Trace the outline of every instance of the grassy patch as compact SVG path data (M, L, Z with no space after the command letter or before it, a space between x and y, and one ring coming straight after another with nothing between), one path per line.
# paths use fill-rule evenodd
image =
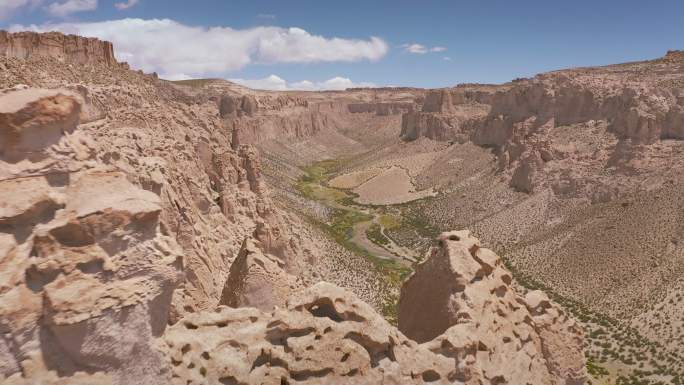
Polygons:
M314 164L304 169L305 174L297 183L296 188L306 197L313 200L331 200L335 201L342 200L348 197L346 193L337 189L327 187L323 184L328 178L330 173L338 166L339 162L335 160L325 160Z
M328 200L337 201L347 198L347 194L343 192L336 189L326 187L318 184L310 183L303 183L298 186L299 191L303 194L310 199L324 201Z
M330 230L336 241L340 242L349 242L353 235L353 228L356 224L367 221L372 220L373 216L354 210L349 210L333 209L331 222L329 223Z
M387 230L397 228L401 226L401 219L391 215L385 214L378 216L378 221L384 228L389 229Z
M416 231L420 236L431 239L436 238L440 234L440 230L430 223L427 219L411 210L404 214L401 221L401 226L410 228Z
M602 367L595 363L593 359L590 356L586 361L586 365L587 371L589 374L595 378L599 378L605 376L607 376L609 373L606 369Z
M374 243L381 246L385 246L389 244L390 240L383 234L381 230L381 226L375 223L374 223L367 229L366 234L367 238Z

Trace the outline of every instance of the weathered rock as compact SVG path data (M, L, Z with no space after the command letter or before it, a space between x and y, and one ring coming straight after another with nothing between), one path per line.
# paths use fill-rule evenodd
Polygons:
M532 366L512 368L481 357L485 345L494 357L508 357L510 346L499 347L500 341L479 339L475 325L453 326L423 346L408 339L354 295L323 283L298 294L291 294L303 285L303 269L316 263L317 246L309 244L299 222L271 202L256 149L248 144L317 138L339 145L338 139L360 144L337 133L370 117L350 113L350 101L377 106L372 126L381 128L399 124L394 112L415 104L423 90L357 90L353 94L315 93L307 96L244 91L228 93L232 99L184 94L171 84L111 65L94 50L47 49L48 41L39 39L39 47L1 58L7 71L0 84L12 86L21 81L41 85L67 84L70 91L13 90L1 97L0 148L0 379L8 383L82 383L148 384L193 381L202 383L246 381L256 383L306 382L311 383L456 383L478 384L511 378L550 384L546 379L573 375L575 339L560 339L556 346L569 341L570 351L550 352L547 367L537 365L536 339L523 345ZM459 136L473 129L451 114L464 102L480 117L489 92L462 90L426 99L427 110L436 109ZM543 332L553 335L561 326L549 322L554 308L535 306ZM478 253L478 265L488 275L497 275L497 257ZM90 65L77 69L44 56ZM219 302L262 309L221 307L213 312ZM26 66L37 66L27 77ZM512 146L507 153L525 152ZM63 52L77 52L64 59Z
M94 38L89 38L73 35L66 35L56 32L43 33L27 32L9 33L5 31L0 31L0 55L3 55L25 59L30 57L41 56L55 57L67 61L79 64L100 64L113 67L122 67L126 65L118 63L115 57L112 43Z
M294 276L286 272L284 263L271 254L265 254L262 248L261 243L248 238L244 242L238 256L231 266L229 275L222 293L219 304L236 308L241 307L254 307L267 311L276 306L282 307L293 291L302 288L302 283Z
M499 159L500 169L513 187L526 192L543 191L554 184L560 170L572 167L576 157L587 158L594 174L599 173L608 158L620 168L633 168L631 160L616 152L624 147L614 146L616 140L634 147L627 152L634 154L641 145L653 146L664 140L684 138L684 103L681 94L681 54L672 50L662 59L620 66L564 70L538 75L531 79L521 79L499 86L464 85L450 89L434 90L427 93L422 111L403 114L401 138L409 140L425 137L441 141L472 142L481 146L493 148ZM539 153L545 161L558 160L549 150L555 148L568 148L567 136L575 137L570 143L587 143L584 148L603 147L593 154L576 155L567 151L560 157L570 162L547 169L529 157L521 157L524 147L529 154ZM582 179L575 184L577 189L565 190L564 196L588 198L600 193L606 181L596 175L577 175ZM617 187L620 183L619 179L607 182ZM527 178L536 171L537 177Z
M446 384L461 383L470 385L495 383L518 384L583 384L585 379L581 331L564 329L571 323L548 299L535 305L532 294L529 301L531 308L519 297L507 304L498 304L505 289L495 288L491 292L477 289L472 292L478 304L492 304L470 314L473 318L450 327L434 339L421 345L409 339L352 294L328 283L320 283L290 297L286 307L267 312L251 308L220 308L213 312L204 312L188 315L167 331L165 338L170 351L174 383L184 384L189 381L203 383L268 384L296 383L319 384L418 384L431 383ZM468 274L501 274L500 259L490 251L481 248L477 253L479 262L472 264ZM555 315L564 321L556 329L547 322ZM570 333L575 338L559 339L556 333ZM485 323L490 329L485 332L479 322ZM468 244L477 245L471 237Z
M396 102L392 103L378 102L373 103L351 103L347 106L350 113L372 113L381 116L387 116L410 112L414 110L414 103L406 102Z
M439 238L440 246L433 249L428 259L416 267L416 272L403 284L399 306L399 329L409 337L422 343L434 352L444 352L446 347L461 355L472 354L473 371L492 383L525 384L580 384L585 382L582 331L578 324L540 292L532 292L524 298L517 294L511 285L512 277L504 268L500 259L490 250L480 247L479 241L467 231L443 233Z
M115 383L166 383L169 375L164 356L156 342L167 324L171 294L181 278L180 250L172 238L162 235L159 228L160 201L157 195L133 186L122 173L103 166L92 159L79 159L80 148L74 148L70 134L76 130L80 108L80 99L64 91L25 90L7 93L1 97L3 109L0 131L10 139L0 160L0 186L0 237L2 256L0 260L0 329L4 335L2 345L7 347L0 377L5 376L8 383L106 382L107 378ZM35 164L48 164L46 171L34 170ZM59 174L50 174L50 167L69 171ZM79 372L100 373L92 377Z
M427 382L451 383L447 376L455 376L460 370L452 358L434 354L405 337L358 298L341 289L326 283L320 283L290 299L287 308L266 313L250 308L233 309L224 307L216 311L190 315L168 330L166 338L171 354L170 358L174 371L174 383L184 384L188 381L212 383L278 384L287 383L330 384L419 384Z

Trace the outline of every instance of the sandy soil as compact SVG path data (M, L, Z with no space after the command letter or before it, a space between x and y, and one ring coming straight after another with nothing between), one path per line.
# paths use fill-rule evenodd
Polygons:
M354 192L360 196L355 200L362 204L385 205L398 204L436 195L433 189L429 189L421 191L416 191L413 183L406 169L397 166L393 166L380 174L372 178L354 189Z
M377 168L373 167L365 170L354 172L347 173L334 178L328 182L328 185L335 188L346 189L351 189L355 188L381 173L383 171L381 168Z

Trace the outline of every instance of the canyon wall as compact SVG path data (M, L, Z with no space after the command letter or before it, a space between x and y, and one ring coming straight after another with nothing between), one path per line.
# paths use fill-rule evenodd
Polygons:
M363 90L353 98L343 93L313 93L306 98L249 91L230 101L224 93L196 96L164 81L128 70L92 53L98 49L53 48L51 33L27 54L0 56L5 76L0 79L0 209L0 382L11 384L82 384L255 383L326 383L350 380L357 383L501 383L582 383L583 359L570 354L567 362L557 362L544 350L555 337L544 336L549 330L569 343L568 350L581 349L581 335L568 335L563 323L557 331L547 324L547 316L559 310L539 294L528 300L515 297L521 312L528 311L532 319L512 329L533 333L525 345L527 368L496 366L487 356L502 358L499 341L477 341L468 332L475 322L453 324L433 340L419 345L391 326L368 305L349 292L320 281L311 270L317 266L320 252L304 223L273 202L263 176L260 154L250 142L259 145L270 139L316 135L314 127L331 134L338 118L341 129L373 113L350 113L349 103L366 103L374 92ZM435 255L449 253L462 242L448 235ZM498 302L496 292L481 290L484 284L467 291ZM379 128L400 115L384 116L376 112ZM293 130L277 130L283 121L293 121ZM401 90L396 98L413 100L415 95ZM296 122L319 119L319 123L298 127ZM452 258L474 259L473 254L459 253ZM68 65L83 59L89 66ZM274 131L263 134L270 121ZM56 42L72 38L55 35Z
M45 90L20 87L8 90L0 97L1 177L3 203L0 212L2 267L0 325L3 331L0 349L3 359L0 375L9 384L70 382L127 384L308 382L321 384L350 379L358 383L452 383L479 384L483 382L569 384L585 382L581 332L564 316L562 325L553 320L564 314L541 293L530 293L524 300L512 292L511 278L492 251L479 248L479 241L465 232L443 234L425 267L450 261L455 265L451 277L419 269L403 289L399 323L409 336L426 331L431 337L414 336L422 345L407 338L352 293L323 282L302 291L300 244L295 241L264 194L266 188L260 180L257 154L247 145L208 158L206 150L197 154L208 161L210 185L218 193L215 213L229 220L251 217L257 224L229 268L219 303L212 302L212 286L221 270L215 268L204 274L194 263L197 251L182 238L182 227L162 217L171 214L159 195L167 169L139 187L130 182L140 177L103 160L85 125L79 125L84 99L72 90ZM428 311L416 308L432 285L444 287L450 282L462 283L463 295L501 304L490 308L480 304L468 318L443 318L447 323L434 329L430 322L416 322L414 315L446 312L454 308L445 301L452 293L431 292L439 304ZM501 345L491 335L529 336L520 342ZM479 329L483 318L504 326L507 330ZM472 273L481 279L453 278Z
M127 66L123 63L118 63L115 57L112 43L94 38L89 38L73 35L65 35L57 32L47 33L24 32L10 33L0 30L0 55L25 59L30 57L39 56L51 57L79 64L100 64L113 67L120 66Z
M579 155L588 162L589 174L600 167L637 168L635 158L649 152L648 147L663 141L684 139L684 99L681 76L677 75L684 66L684 61L678 51L672 51L663 58L652 61L604 67L564 70L538 75L531 79L521 79L499 86L464 85L455 88L431 91L426 98L421 112L405 113L402 120L402 139L409 140L425 137L441 141L471 142L480 146L493 148L499 160L499 168L508 178L512 187L525 192L550 188L557 194L589 198L594 201L608 199L615 194L614 181L607 180L599 181L592 175L577 175L570 181L559 173L561 166L577 156L577 144L582 143L596 148L594 154ZM567 141L571 136L573 145Z

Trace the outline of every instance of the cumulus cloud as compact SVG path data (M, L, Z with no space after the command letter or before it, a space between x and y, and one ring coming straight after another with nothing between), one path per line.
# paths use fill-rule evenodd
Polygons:
M308 80L304 80L296 82L289 82L282 78L276 75L272 75L261 79L228 79L228 80L254 89L283 91L290 90L320 91L323 90L343 90L347 88L362 87L378 87L373 83L366 82L354 83L351 79L337 76L327 80L319 82L313 82Z
M10 26L10 30L57 31L99 38L113 42L117 59L127 61L133 67L171 77L181 74L197 77L210 74L218 74L239 69L251 63L296 63L378 61L388 52L388 45L381 38L371 37L366 40L356 39L330 38L312 34L300 28L260 27L245 29L234 29L227 27L198 27L185 25L170 19L128 19L86 23L63 23L25 26L19 25Z
M405 50L405 52L413 54L421 54L419 55L425 54L429 52L444 52L448 48L440 46L436 46L429 48L424 45L416 43L407 43L400 46Z
M98 0L68 0L61 2L56 2L52 3L45 8L51 15L63 17L77 12L89 11L97 9L98 4Z
M42 0L0 0L0 20L5 19L9 17L17 11L23 8L31 8L37 6Z
M140 0L127 0L126 2L122 2L116 3L113 5L119 10L125 10L130 8L136 5L139 1Z

